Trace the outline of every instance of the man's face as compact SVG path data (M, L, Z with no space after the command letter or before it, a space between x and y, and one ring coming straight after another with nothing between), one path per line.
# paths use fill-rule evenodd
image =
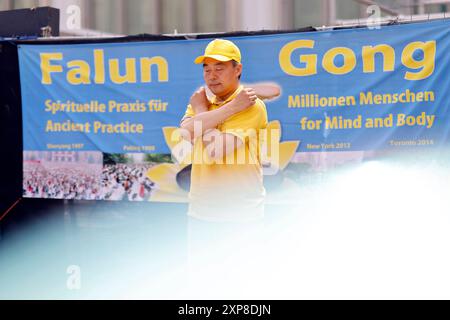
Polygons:
M242 67L241 63L234 66L232 61L223 62L210 58L206 58L204 61L203 68L204 72L203 73L206 84L213 93L217 96L221 98L226 97L234 92L237 88L239 84L239 76L241 73Z

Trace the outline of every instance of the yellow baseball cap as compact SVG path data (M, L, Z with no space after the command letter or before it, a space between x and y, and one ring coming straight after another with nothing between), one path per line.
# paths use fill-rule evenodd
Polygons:
M239 48L232 42L228 40L220 39L215 39L208 44L205 50L204 55L198 57L193 61L197 64L203 63L205 58L211 58L216 60L225 62L226 61L234 60L240 63L241 61L241 54Z

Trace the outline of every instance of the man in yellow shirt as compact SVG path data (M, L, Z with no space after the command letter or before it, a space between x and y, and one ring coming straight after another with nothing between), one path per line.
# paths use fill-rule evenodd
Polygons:
M214 95L208 100L205 88L201 88L193 94L181 123L181 128L188 133L188 138L194 145L192 162L189 215L195 217L208 220L239 220L256 217L263 214L265 191L263 184L262 166L259 155L259 131L267 126L267 112L264 102L259 99L252 88L244 88L240 83L242 68L240 50L233 42L222 39L215 39L206 46L204 55L197 57L194 63L203 64L203 74L206 86Z

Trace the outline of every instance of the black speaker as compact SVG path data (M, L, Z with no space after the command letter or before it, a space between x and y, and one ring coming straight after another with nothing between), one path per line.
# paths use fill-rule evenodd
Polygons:
M50 36L59 36L60 13L58 9L50 7L36 7L38 8L12 10L6 11L0 11L0 37L14 37L36 36L41 37L45 35Z

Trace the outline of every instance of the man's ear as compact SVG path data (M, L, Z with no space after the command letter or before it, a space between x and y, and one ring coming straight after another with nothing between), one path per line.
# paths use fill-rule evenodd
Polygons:
M237 76L239 77L242 73L242 64L238 64L236 67Z

